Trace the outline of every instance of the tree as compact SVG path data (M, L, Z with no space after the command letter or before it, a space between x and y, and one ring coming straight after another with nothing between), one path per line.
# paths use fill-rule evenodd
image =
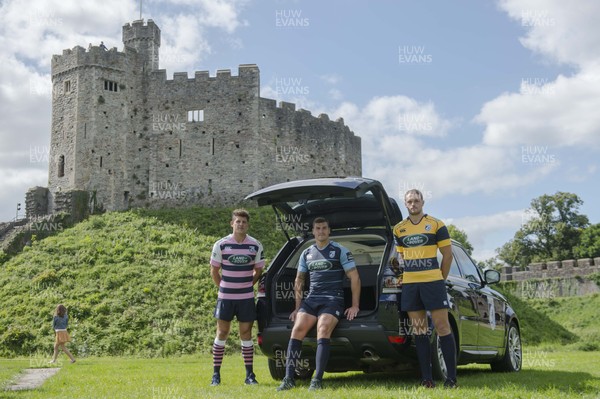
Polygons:
M495 256L482 261L477 262L478 267L482 270L486 270L491 269L496 270L500 272L505 263L500 261L499 260L497 256Z
M499 258L510 265L523 267L534 261L559 260L575 258L574 249L578 244L582 230L590 224L587 216L579 214L579 207L584 203L576 194L564 192L558 192L553 195L543 195L532 200L531 206L524 215L522 226L515 234L513 239L497 250Z
M589 226L584 230L581 235L579 244L575 247L574 252L576 258L591 258L600 257L600 223Z
M464 248L469 255L472 255L473 247L468 240L468 236L464 231L451 224L448 224L447 227L450 237L455 240L459 242Z

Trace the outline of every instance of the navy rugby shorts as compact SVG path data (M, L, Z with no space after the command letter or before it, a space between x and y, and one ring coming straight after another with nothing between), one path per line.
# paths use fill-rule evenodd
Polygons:
M220 320L227 321L232 321L234 316L236 317L239 322L253 322L256 318L256 307L253 297L248 299L237 300L227 299L218 299L217 302L214 313L214 317Z
M318 299L314 299L308 298L303 300L300 307L298 311L307 313L314 316L318 318L321 314L326 313L335 316L338 320L343 317L344 311L344 302L343 298L335 299L328 298Z
M413 283L407 283L403 284L401 298L401 310L406 311L431 310L449 308L447 290L444 279L431 282Z

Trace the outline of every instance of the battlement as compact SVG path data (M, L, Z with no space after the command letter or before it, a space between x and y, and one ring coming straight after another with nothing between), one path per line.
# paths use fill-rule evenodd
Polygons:
M333 122L326 113L321 113L318 117L314 117L309 110L301 109L296 110L296 104L284 101L280 101L278 105L276 100L264 98L261 97L260 100L262 105L266 110L270 110L274 111L281 112L290 116L297 113L305 117L310 117L320 121L327 124L331 124L340 125L336 127L342 127L342 130L346 130L354 136L354 133L346 126L343 118L338 118Z
M529 265L523 270L510 266L504 266L502 269L502 281L518 281L534 279L562 277L560 278L587 275L600 272L600 258L582 258L584 259L553 261L549 261L537 263L533 263Z
M132 22L132 24L126 23L122 29L122 33L123 43L127 46L131 44L135 40L149 40L153 41L155 45L160 46L161 33L160 28L156 25L152 19L149 19L145 25L143 20L137 20Z
M242 79L253 80L258 78L260 73L258 66L254 64L241 64L238 68L238 75L232 75L230 69L223 69L217 70L215 76L210 76L209 71L196 71L191 79L186 72L174 72L173 79L166 79L167 71L164 69L153 71L153 78L158 81L167 84L188 82L192 82L196 81L200 82L221 81L225 81L231 79Z
M89 51L80 46L76 46L71 49L64 49L62 55L53 55L51 62L51 72L52 76L69 71L74 68L84 66L96 66L119 70L126 70L126 59L127 55L126 52L119 52L116 47L111 48L110 50L106 51L97 46L92 46Z

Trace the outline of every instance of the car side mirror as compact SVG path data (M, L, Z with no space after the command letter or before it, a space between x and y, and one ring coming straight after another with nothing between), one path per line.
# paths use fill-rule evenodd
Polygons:
M489 269L491 270L486 270L484 273L484 279L487 284L494 284L499 282L501 278L501 276L499 272L495 270Z

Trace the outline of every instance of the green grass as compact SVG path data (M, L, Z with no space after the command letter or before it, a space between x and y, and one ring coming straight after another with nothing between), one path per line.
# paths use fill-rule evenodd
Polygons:
M288 392L275 392L279 382L271 379L264 356L256 356L255 369L259 386L243 386L244 370L240 355L226 357L223 364L221 387L209 387L212 365L210 356L206 355L156 359L122 358L81 358L77 363L64 365L61 371L37 390L18 392L0 392L0 398L25 398L36 399L67 398L145 398L161 399L184 398L232 398L263 397L292 398L296 399L300 396L320 398L446 398L475 399L502 398L540 398L557 399L580 398L598 398L600 390L600 357L591 352L571 351L546 352L534 349L524 351L528 357L520 373L491 373L489 366L476 365L459 368L459 390L448 391L441 388L426 390L416 387L417 380L412 375L383 373L368 374L358 373L325 374L325 389L318 393L308 393L308 381L298 381L296 389ZM0 365L14 364L15 360L0 360Z
M600 324L600 294L594 294L581 297L555 298L548 300L535 299L526 302L534 310L549 316L557 323L579 337L579 341L573 345L576 349L597 351L600 350L600 332L599 328Z
M546 312L530 305L534 301L522 299L505 291L500 289L500 291L506 296L517 315L519 319L522 338L524 344L531 346L539 345L545 343L565 345L578 342L579 338L576 334L554 318L556 311L552 312ZM580 319L581 313L572 313L572 317L578 320ZM576 298L567 298L564 304L576 300Z
M180 210L138 210L98 215L25 248L24 252L0 263L0 356L28 356L52 347L53 333L51 328L52 312L58 303L64 303L69 310L73 352L78 355L131 355L152 357L197 353L209 350L214 336L215 323L212 314L216 299L217 289L211 279L209 262L212 246L217 239L231 232L229 222L232 208L193 208ZM271 209L251 209L251 232L263 242L267 260L276 253L284 241L283 234L277 229Z

